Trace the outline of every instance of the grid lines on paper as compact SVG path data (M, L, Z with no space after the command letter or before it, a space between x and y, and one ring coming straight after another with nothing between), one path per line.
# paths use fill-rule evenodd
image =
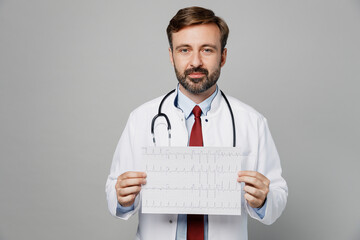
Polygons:
M146 167L147 179L147 184L143 186L142 193L142 213L204 214L241 215L241 184L237 182L237 174L241 167L241 160L242 156L237 152L236 148L217 148L195 147L149 147L144 149L143 153Z

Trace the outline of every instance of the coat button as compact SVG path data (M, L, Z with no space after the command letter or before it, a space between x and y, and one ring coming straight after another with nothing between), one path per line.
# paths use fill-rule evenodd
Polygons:
M170 225L173 221L171 220L169 220Z

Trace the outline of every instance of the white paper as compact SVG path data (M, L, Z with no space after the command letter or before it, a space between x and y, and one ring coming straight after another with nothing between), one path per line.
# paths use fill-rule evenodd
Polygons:
M192 214L241 215L241 184L237 182L237 174L241 169L241 163L247 160L248 156L242 156L237 148L188 147L148 147L143 149L143 156L146 164L147 182L143 187L142 192L142 213Z

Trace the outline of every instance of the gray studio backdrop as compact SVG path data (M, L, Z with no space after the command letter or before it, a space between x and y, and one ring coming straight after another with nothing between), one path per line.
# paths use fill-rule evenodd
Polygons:
M105 195L105 184L115 147L131 110L148 100L164 94L176 86L176 80L168 56L165 30L169 20L179 8L195 5L209 7L228 22L231 31L228 43L228 60L222 71L219 86L228 94L236 97L252 106L267 117L282 161L283 173L289 185L288 205L282 216L275 224L268 226L249 220L249 239L297 240L308 239L360 239L359 141L360 137L359 87L360 71L360 2L356 0L334 0L180 1L141 1L22 0L0 0L0 240L31 239L133 239L136 230L137 217L124 221L114 218L108 213Z

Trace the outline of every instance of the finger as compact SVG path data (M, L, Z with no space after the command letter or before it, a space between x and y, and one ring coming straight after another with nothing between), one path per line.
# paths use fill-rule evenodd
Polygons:
M249 194L256 198L263 200L265 199L265 195L266 195L265 191L256 188L248 185L247 184L244 188L244 191Z
M261 200L256 198L250 194L246 193L245 192L244 197L252 208L257 208L261 206L262 202Z
M142 178L128 178L130 179L125 179L120 181L118 185L119 186L117 187L124 188L132 186L141 186L141 185L146 183L146 179Z
M260 180L254 177L244 176L242 176L238 178L238 182L243 182L247 184L251 185L259 189L264 188L266 187L265 183L264 183Z
M131 187L123 188L119 188L117 189L118 193L118 195L124 197L132 194L136 194L136 195L140 192L141 188L141 186L133 186Z
M258 172L254 171L239 171L238 174L239 177L246 176L253 177L257 179L258 179L266 184L269 184L270 183L269 179L262 174Z
M117 178L121 180L131 178L146 178L146 174L145 172L141 172L129 171L130 172L126 172L120 175L120 176Z
M244 176L248 176L257 178L265 182L268 180L264 175L256 171L239 171L238 174L239 177Z
M119 202L121 206L125 207L129 207L133 204L136 197L136 195L135 194L131 194L133 195L129 195L124 197L118 197L118 202Z

